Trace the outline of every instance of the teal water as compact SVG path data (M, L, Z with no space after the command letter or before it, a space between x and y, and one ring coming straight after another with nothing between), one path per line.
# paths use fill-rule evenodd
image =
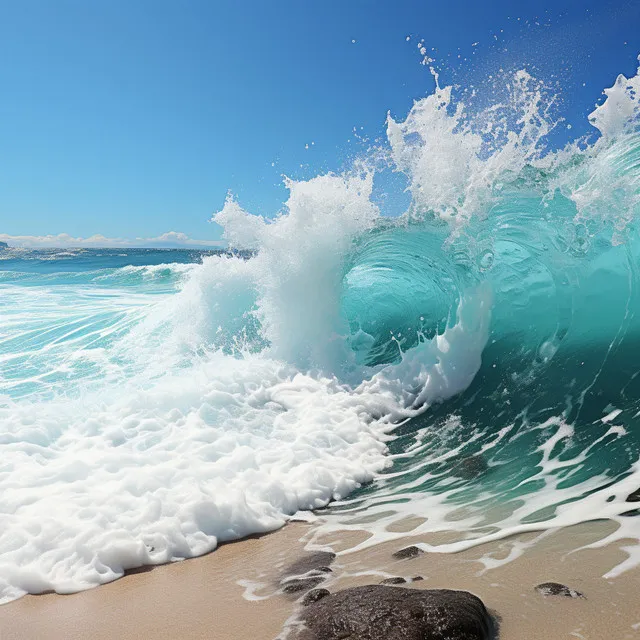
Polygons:
M602 207L621 206L625 213L624 239L615 237L620 227L617 216L581 219L574 201L564 195L554 178L537 171L504 186L487 216L472 223L454 240L436 219L376 232L359 245L344 301L352 324L377 337L366 354L373 359L390 362L445 328L462 292L483 282L492 290L491 328L479 372L465 391L396 428L390 450L395 457L390 474L333 507L340 526L358 524L364 510L369 521L379 519L376 540L387 539L400 516L427 516L424 532L458 527L446 518L463 519L462 536L477 538L535 523L542 529L580 521L622 515L625 520L640 513L626 499L639 484L640 432L640 384L639 375L640 331L638 275L640 248L637 225L640 166L640 137L634 134L607 151L627 185ZM434 495L441 496L446 515L440 510L429 524ZM625 531L638 532L634 521L625 522ZM394 513L396 500L404 504Z

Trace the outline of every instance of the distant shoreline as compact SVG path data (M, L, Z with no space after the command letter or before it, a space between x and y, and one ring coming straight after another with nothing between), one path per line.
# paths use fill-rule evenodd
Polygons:
M11 246L4 242L0 242L0 250L4 250L9 249L14 250L34 252L46 252L65 251L69 252L80 251L96 251L117 252L140 251L147 251L170 252L185 251L218 255L231 255L243 257L252 257L256 252L251 250L224 248L212 248L192 247L188 246L182 247L150 247L146 246L130 247L85 247L81 246L73 247L31 247Z

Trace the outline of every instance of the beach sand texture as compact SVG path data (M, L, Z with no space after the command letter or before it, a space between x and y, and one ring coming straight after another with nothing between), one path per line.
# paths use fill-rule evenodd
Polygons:
M297 596L280 593L279 583L285 567L305 553L302 538L309 535L311 525L295 522L274 533L221 546L217 551L201 558L134 572L115 582L79 594L27 596L0 608L0 640L138 639L143 638L240 640L250 638L269 640L286 635L286 622L298 607ZM378 583L386 577L424 577L422 581L409 583L409 588L448 588L469 590L482 598L488 608L500 616L500 640L623 640L640 637L639 570L631 570L610 581L601 577L624 558L624 552L616 546L576 551L580 547L597 540L610 531L612 524L598 521L553 532L504 565L500 561L522 545L528 545L536 535L517 536L455 554L430 553L400 561L391 557L394 551L421 540L410 537L355 553L340 554L357 540L354 532L335 533L327 541L339 553L323 586L333 592L351 586ZM585 598L546 597L534 591L537 583L557 581L585 594ZM480 559L491 555L499 565L486 570Z

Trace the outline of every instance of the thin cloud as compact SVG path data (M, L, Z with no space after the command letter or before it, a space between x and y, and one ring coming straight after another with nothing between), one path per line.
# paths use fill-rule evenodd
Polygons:
M192 238L181 232L171 231L156 237L128 239L124 238L110 238L100 234L96 234L89 237L75 237L65 233L41 236L0 234L0 242L5 242L12 247L32 249L45 248L131 248L136 247L159 248L176 248L180 247L203 248L223 248L226 243L221 240L200 240Z

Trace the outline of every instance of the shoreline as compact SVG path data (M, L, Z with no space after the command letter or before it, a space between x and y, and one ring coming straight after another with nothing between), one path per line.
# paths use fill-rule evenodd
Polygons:
M333 592L354 586L376 584L389 577L424 578L402 586L420 589L444 588L466 590L480 597L500 618L500 640L557 640L583 638L590 640L640 638L640 610L637 605L637 591L640 569L633 569L612 580L601 577L624 558L623 542L595 549L575 550L603 538L616 525L608 521L595 521L541 534L523 534L453 554L427 553L398 561L392 553L426 539L408 534L405 538L354 553L340 553L352 545L358 533L336 532L318 542L331 546L338 554L322 586ZM0 640L106 638L213 639L234 640L249 638L272 640L282 635L283 626L296 610L301 593L283 594L279 584L286 566L305 555L303 538L308 538L315 525L293 521L275 532L224 544L208 555L179 562L134 570L114 582L71 595L29 595L0 607ZM537 583L557 581L585 594L585 598L546 597L534 591Z

